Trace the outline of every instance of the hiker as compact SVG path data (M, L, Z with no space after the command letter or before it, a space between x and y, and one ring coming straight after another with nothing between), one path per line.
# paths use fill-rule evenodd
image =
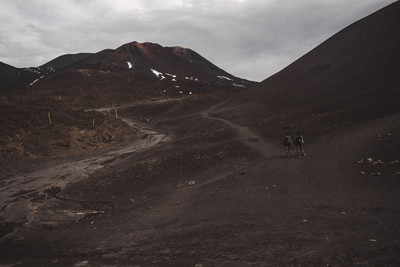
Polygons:
M297 155L299 159L302 156L306 156L306 155L302 147L304 143L304 139L300 132L297 132L296 136L294 140L294 144L295 144L297 151Z
M283 141L284 147L285 145L286 152L286 156L289 157L290 157L290 147L292 143L292 140L289 133L286 133L285 137Z

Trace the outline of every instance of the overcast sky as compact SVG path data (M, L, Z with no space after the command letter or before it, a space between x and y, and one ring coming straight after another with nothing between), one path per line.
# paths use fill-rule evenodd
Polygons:
M393 2L394 0L210 0L63 0L59 1L49 0L0 0L0 61L16 67L39 66L63 54L85 52L96 52L108 48L114 49L124 44L132 41L157 43L163 46L181 46L193 49L219 67L236 76L252 80L261 81L280 70L343 28Z

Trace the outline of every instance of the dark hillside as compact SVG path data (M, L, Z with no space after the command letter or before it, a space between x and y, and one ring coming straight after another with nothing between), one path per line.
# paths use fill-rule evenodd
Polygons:
M163 77L169 81L172 76L176 80L181 80L196 79L202 82L206 81L215 83L225 79L217 76L224 76L229 77L231 87L233 82L240 84L248 85L252 83L233 76L222 70L192 50L180 47L163 47L158 44L146 42L146 43L131 42L123 45L115 50L107 49L91 55L71 66L70 69L93 69L105 71L129 71L136 77L154 80L159 80Z
M50 67L55 69L56 70L60 70L65 68L93 54L91 53L80 53L76 54L68 54L60 56L46 63L41 66L43 68Z
M0 91L9 91L15 89L21 88L27 86L40 76L40 72L34 68L16 68L7 64L0 62Z
M351 97L356 99L363 95L370 94L373 98L375 93L390 96L395 96L399 94L400 71L400 18L400 3L397 2L347 27L308 53L280 72L262 82L257 89L253 90L251 97L264 100L269 106L290 108Z
M42 97L61 98L68 103L80 108L98 107L110 105L117 105L154 98L165 98L235 89L240 90L256 83L235 77L220 69L193 51L185 49L193 60L176 53L169 49L153 43L142 43L132 42L115 49L106 49L94 54L65 55L50 62L45 66L65 66L73 61L76 62L50 76L46 76L35 84L27 93Z
M166 48L176 55L205 72L211 75L218 76L223 76L231 79L235 79L236 78L232 75L223 70L216 66L206 59L194 51L190 49L182 48L184 47L174 46L176 47L172 47Z
M0 62L0 85L1 85L0 89L3 90L7 89L13 85L15 81L12 78L17 75L18 69L7 64Z
M363 19L358 21L339 32L311 51L284 69L251 89L236 100L237 110L241 115L236 117L241 123L250 125L262 132L271 136L282 135L285 129L307 129L314 138L327 131L348 126L358 122L377 118L400 111L400 35L400 3L396 2ZM241 112L250 107L251 112Z

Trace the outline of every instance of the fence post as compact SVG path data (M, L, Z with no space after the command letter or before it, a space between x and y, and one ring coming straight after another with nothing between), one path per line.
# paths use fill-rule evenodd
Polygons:
M52 124L50 113L49 111L48 114L49 123Z

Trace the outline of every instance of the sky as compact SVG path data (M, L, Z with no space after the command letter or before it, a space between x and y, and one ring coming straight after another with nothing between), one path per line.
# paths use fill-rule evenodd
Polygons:
M342 29L356 21L396 1L392 0L231 0L68 0L57 1L50 0L0 0L0 61L15 67L34 67L39 66L61 55L85 52L95 53L104 49L115 49L122 45L133 41L158 43L163 46L180 46L192 49L219 67L236 76L255 81L262 81L285 67Z

